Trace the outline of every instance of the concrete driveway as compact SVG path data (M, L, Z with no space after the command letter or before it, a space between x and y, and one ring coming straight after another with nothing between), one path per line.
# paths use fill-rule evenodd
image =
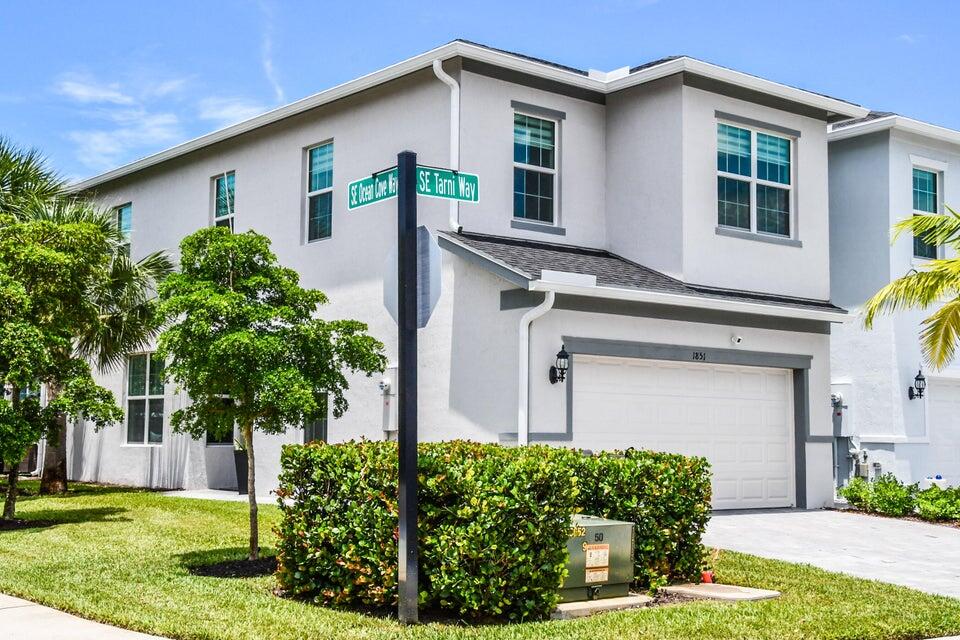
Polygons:
M960 598L960 529L943 526L836 511L759 510L734 512L716 512L711 520L703 543L707 545L795 563L805 563L824 569L910 587L930 593Z

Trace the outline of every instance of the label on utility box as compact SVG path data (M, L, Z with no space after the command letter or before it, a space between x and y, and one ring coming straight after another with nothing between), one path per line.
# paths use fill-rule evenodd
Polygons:
M585 565L587 569L605 567L609 567L609 544L584 544L585 558Z
M590 583L605 582L609 580L609 569L605 567L603 568L595 569L587 568L585 571L585 583Z

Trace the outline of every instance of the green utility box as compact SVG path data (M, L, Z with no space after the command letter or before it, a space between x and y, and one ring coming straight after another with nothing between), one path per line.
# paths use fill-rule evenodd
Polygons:
M561 588L561 602L580 601L629 595L629 587L633 580L634 534L634 523L611 520L593 516L579 514L572 517L571 532L567 545L568 555L568 575Z

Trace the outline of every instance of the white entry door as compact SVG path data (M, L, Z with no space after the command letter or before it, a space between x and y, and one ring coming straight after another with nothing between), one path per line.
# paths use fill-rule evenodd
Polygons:
M922 457L920 468L914 470L913 480L917 481L929 475L933 476L941 474L951 486L960 486L960 380L931 378L925 393L928 414L927 431L929 442L927 455Z
M792 377L790 370L576 355L572 370L573 446L594 450L640 448L707 457L713 471L713 507L719 509L786 507L795 506Z

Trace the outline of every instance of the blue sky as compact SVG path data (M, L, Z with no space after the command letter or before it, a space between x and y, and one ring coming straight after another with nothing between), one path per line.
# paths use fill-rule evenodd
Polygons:
M444 2L302 2L275 0L52 1L5 2L0 17L0 37L6 53L0 59L0 133L21 144L40 148L59 171L69 178L86 177L388 65L459 37L583 68L607 70L681 53L883 110L887 110L960 130L960 49L957 42L960 2L839 2L627 0Z

